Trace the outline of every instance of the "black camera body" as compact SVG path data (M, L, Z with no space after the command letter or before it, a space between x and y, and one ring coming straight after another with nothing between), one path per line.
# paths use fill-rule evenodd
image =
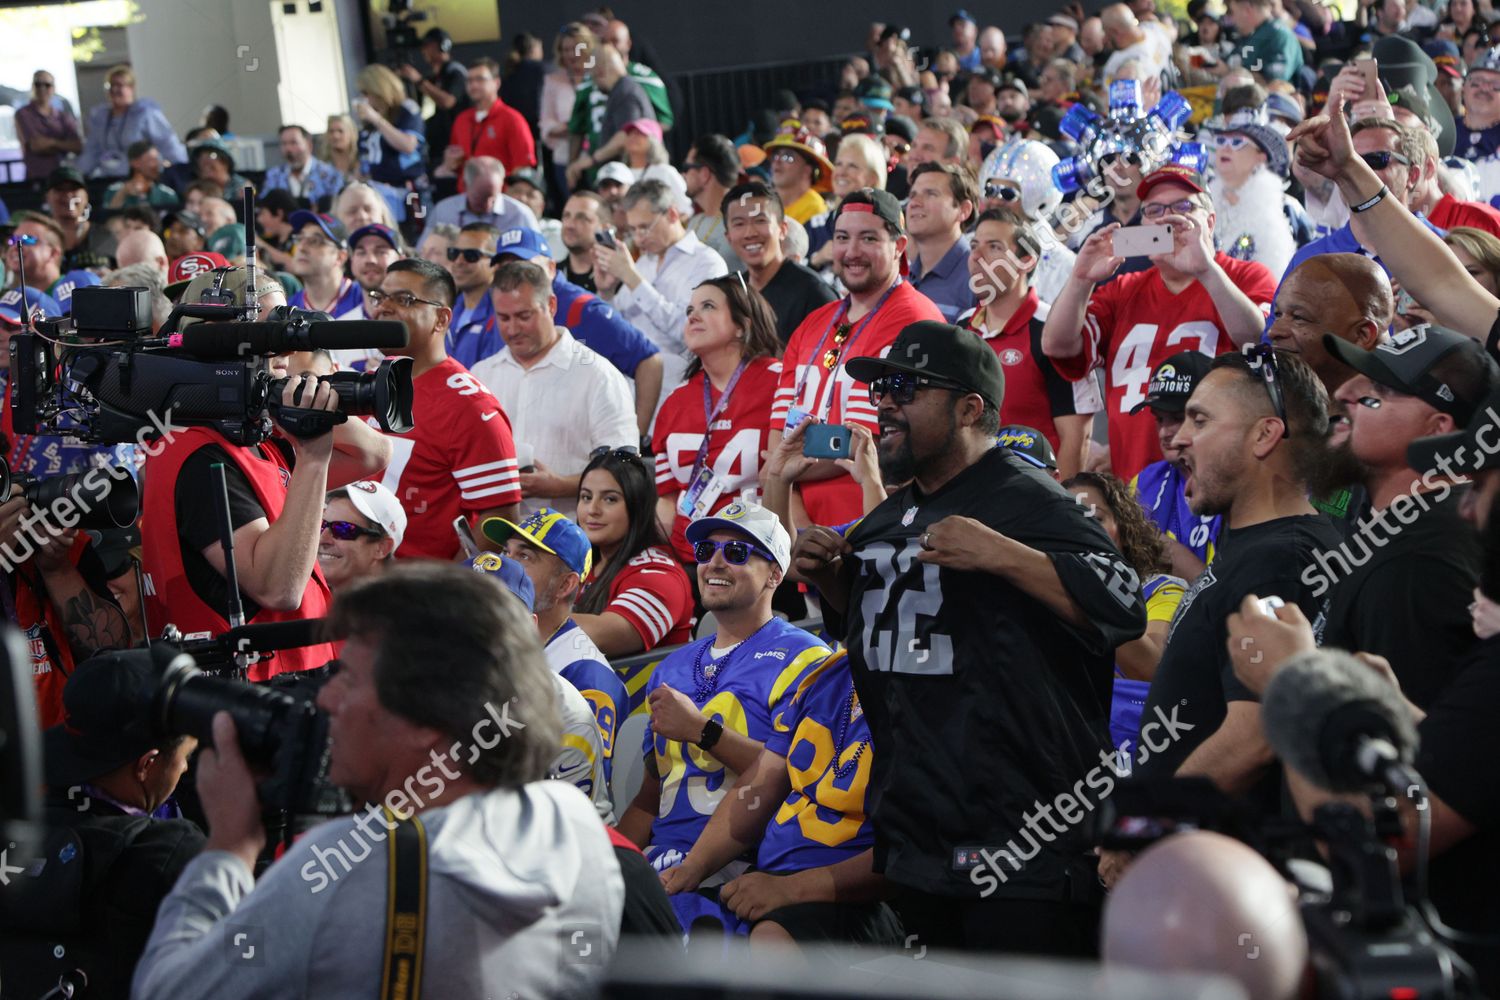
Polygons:
M338 394L339 413L313 419L310 411L280 405L285 381L273 377L264 358L282 353L323 349L404 347L408 338L403 324L394 322L333 322L324 315L277 306L266 322L237 322L240 311L231 306L208 303L178 305L158 336L152 337L146 289L90 287L75 290L72 319L45 321L12 337L10 345L15 430L24 434L60 434L99 444L139 442L159 436L174 426L210 426L238 445L256 445L271 436L273 415L299 436L319 435L348 416L375 415L383 430L399 434L412 428L411 358L389 358L374 372L344 372L319 377ZM176 332L183 316L207 321Z

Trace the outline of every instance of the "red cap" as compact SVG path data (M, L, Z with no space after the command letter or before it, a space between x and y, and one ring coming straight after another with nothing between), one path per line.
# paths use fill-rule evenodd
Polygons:
M229 262L221 253L201 251L182 255L171 263L168 284L190 280L199 274L217 268L230 266Z
M1146 176L1139 184L1136 193L1138 198L1145 199L1155 187L1165 183L1173 183L1189 189L1196 193L1204 193L1206 189L1202 176L1188 167L1178 164L1167 164Z

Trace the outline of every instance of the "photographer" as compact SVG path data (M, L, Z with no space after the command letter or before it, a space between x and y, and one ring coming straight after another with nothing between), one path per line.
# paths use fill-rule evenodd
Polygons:
M542 781L561 735L555 692L534 628L497 580L459 565L409 562L338 595L330 618L344 641L340 672L322 689L317 702L331 715L331 780L373 808L309 831L255 883L251 869L265 842L253 776L240 751L233 719L223 711L214 718L215 750L203 753L197 786L211 827L206 851L190 864L161 908L133 984L136 997L171 997L374 996L379 988L389 886L388 824L373 804L382 804L425 828L425 920L414 927L421 982L412 982L411 996L457 997L512 995L530 997L585 994L616 948L624 891L609 837L584 795L562 783Z
M150 663L112 653L81 664L65 685L66 722L49 728L45 735L48 824L55 830L64 830L80 851L85 874L77 885L56 870L57 886L43 874L37 896L50 904L30 930L46 926L52 913L71 911L82 918L74 943L89 976L87 995L92 998L128 998L130 980L158 907L189 860L201 852L206 838L195 824L182 818L172 796L198 741L190 736L156 738L143 718L121 723L120 705L148 701L158 678Z
M172 622L187 636L228 630L226 565L214 506L209 500L213 465L224 464L239 588L247 623L262 623L322 617L330 603L330 590L317 564L325 492L330 488L379 475L390 458L390 446L380 434L359 420L349 420L331 432L303 440L281 431L257 446L239 446L212 428L196 427L169 434L146 463L142 513L147 615L153 631ZM251 669L250 680L265 680L274 674L317 667L334 658L330 645L324 644L280 652L274 659L258 661ZM331 411L338 409L333 389L306 373L286 384L282 406ZM257 276L260 308L285 302L278 282L263 273ZM244 302L246 270L235 267L225 279L221 290ZM219 275L208 271L190 284L182 300L197 302ZM286 359L272 361L273 375L285 374Z

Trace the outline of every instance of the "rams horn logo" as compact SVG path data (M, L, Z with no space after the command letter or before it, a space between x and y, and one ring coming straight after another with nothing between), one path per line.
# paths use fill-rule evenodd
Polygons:
M500 554L486 551L482 552L473 559L472 566L476 571L487 572L499 570L503 564L503 558Z

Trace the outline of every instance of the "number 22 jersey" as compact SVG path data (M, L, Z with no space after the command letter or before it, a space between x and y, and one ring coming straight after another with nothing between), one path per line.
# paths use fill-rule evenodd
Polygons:
M1196 280L1176 295L1168 290L1157 267L1147 270L1123 275L1106 285L1096 288L1089 301L1082 337L1084 350L1072 359L1053 358L1054 367L1067 379L1079 379L1096 366L1104 366L1111 465L1114 474L1127 482L1149 463L1161 459L1156 424L1148 408L1133 414L1130 410L1144 401L1152 370L1173 354L1195 349L1211 357L1235 348L1206 288ZM1274 298L1276 279L1263 264L1236 260L1218 252L1216 260L1234 284L1265 314Z

